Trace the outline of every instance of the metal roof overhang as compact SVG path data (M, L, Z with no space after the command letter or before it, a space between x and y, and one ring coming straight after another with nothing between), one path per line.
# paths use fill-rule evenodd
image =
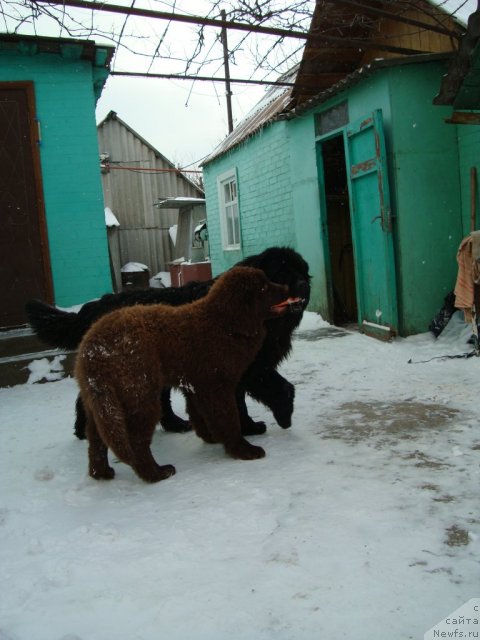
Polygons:
M174 197L160 200L152 205L156 208L161 209L177 209L181 210L198 206L205 206L206 200L202 198L186 197Z

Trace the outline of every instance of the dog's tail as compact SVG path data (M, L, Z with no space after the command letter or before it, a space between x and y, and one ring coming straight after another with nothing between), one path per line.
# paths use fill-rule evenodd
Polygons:
M57 348L72 349L76 349L89 325L85 326L79 314L62 310L38 300L31 300L26 303L25 309L27 318L30 325L40 339L48 345Z

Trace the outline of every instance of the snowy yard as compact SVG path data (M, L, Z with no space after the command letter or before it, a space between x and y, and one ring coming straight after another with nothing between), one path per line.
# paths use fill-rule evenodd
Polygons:
M281 431L268 411L251 402L252 415L267 422L267 434L250 439L266 448L267 458L248 462L228 459L219 445L206 445L193 434L156 433L152 449L159 464L174 463L178 474L156 485L143 484L125 464L115 464L117 476L112 482L96 482L87 476L86 444L73 437L73 417L76 386L72 379L0 389L0 533L0 640L340 640L422 640L426 631L466 601L480 595L480 466L480 358L439 360L413 364L439 355L468 352L468 328L455 318L436 342L429 333L385 344L355 333L340 332L309 312L304 319L282 373L297 386L293 428ZM175 395L175 409L183 414L183 397Z

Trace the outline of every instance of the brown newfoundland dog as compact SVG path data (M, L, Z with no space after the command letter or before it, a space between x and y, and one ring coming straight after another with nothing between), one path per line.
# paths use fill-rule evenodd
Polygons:
M261 458L266 454L262 448L249 443L242 434L236 394L240 379L261 347L266 335L265 320L285 311L285 306L278 306L288 297L288 286L271 283L262 270L236 267L228 271L217 280L205 298L178 308L165 305L139 305L114 311L93 324L79 346L75 372L87 418L86 429L89 445L89 473L93 478L111 479L115 471L108 465L108 447L124 462L130 465L140 478L148 482L158 482L176 472L172 465L158 465L150 450L152 435L161 416L160 391L167 386L182 389L186 396L189 414L195 430L206 442L223 444L226 453L235 458L247 460Z
M281 318L267 321L265 340L255 359L244 374L237 390L237 399L243 435L250 435L265 432L264 422L254 422L248 414L245 399L246 393L271 409L276 420L282 428L288 428L291 424L295 388L275 370L290 353L292 332L299 324L310 297L310 279L308 263L296 252L288 247L271 247L240 262L235 266L246 266L261 269L272 282L287 285L289 289L289 296L302 298L301 304L291 308L289 313ZM203 298L211 287L214 281L188 283L181 287L139 290L104 295L100 299L85 303L77 313L64 311L37 300L30 301L26 306L26 313L30 324L40 339L50 346L67 349L76 349L85 333L95 320L115 309L140 304L165 304L177 306ZM170 400L170 388L165 388L162 392L162 427L168 431L186 431L191 427L172 411ZM81 439L85 438L85 415L80 395L76 405L75 434Z

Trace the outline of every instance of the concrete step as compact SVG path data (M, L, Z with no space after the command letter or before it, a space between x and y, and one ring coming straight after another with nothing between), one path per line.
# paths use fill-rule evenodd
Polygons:
M26 383L31 376L37 382L44 382L54 379L60 379L68 375L73 375L75 352L58 349L49 349L38 339L30 328L23 328L0 332L0 387L7 387Z

